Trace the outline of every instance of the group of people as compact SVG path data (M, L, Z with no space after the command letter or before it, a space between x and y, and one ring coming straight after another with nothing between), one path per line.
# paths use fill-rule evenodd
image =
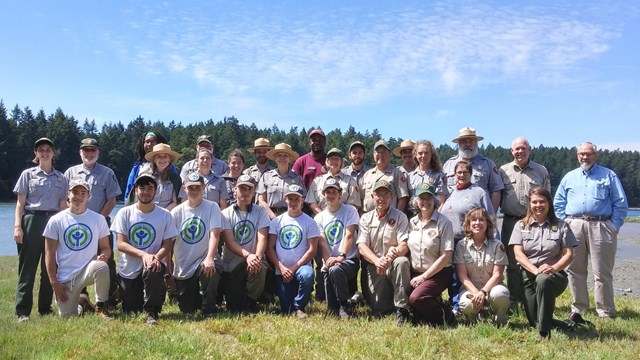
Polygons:
M498 326L505 325L509 308L522 302L529 324L537 326L541 340L550 338L556 298L569 286L573 297L570 320L580 324L589 306L586 278L588 258L592 263L596 313L602 317L615 317L612 278L618 230L626 217L627 203L623 188L614 172L597 164L597 148L591 143L580 144L577 155L580 167L564 176L553 198L547 168L530 160L531 147L525 138L517 137L510 146L515 160L498 168L491 159L478 154L478 142L484 139L467 126L453 140L459 153L442 164L431 141L404 141L394 150L382 139L373 144L373 167L364 164L365 144L355 140L348 149L349 166L345 166L345 154L335 147L325 152L326 136L320 128L309 132L310 152L301 156L284 142L271 147L269 139L259 137L248 151L255 155L256 164L244 170L244 155L238 148L230 153L227 163L213 157L214 143L205 134L196 140L196 158L184 164L180 173L173 164L180 157L161 136L150 131L139 138L137 158L125 188L125 204L111 223L109 216L121 191L113 171L98 163L99 149L96 139L83 139L80 145L81 164L60 173L52 167L56 149L47 137L36 141L34 149L36 167L23 171L14 190L18 197L14 233L19 255L19 280L16 299L18 321L28 321L32 305L32 290L39 261L42 269L38 308L41 314L50 313L53 294L61 315L75 315L89 303L85 287L95 284L96 312L109 317L114 304L121 300L123 313L145 312L149 324L157 323L168 289L173 289L181 312L201 312L206 317L215 316L222 298L230 312L258 312L258 302L278 297L282 313L304 318L315 285L315 300L326 301L328 312L345 320L352 316L358 299L364 298L374 315L396 314L397 323L442 325L456 320L471 322L488 316ZM497 209L503 213L502 229L496 229ZM392 154L403 159L400 167L391 166ZM113 259L114 246L120 253L117 268ZM441 295L448 289L449 299L446 303Z

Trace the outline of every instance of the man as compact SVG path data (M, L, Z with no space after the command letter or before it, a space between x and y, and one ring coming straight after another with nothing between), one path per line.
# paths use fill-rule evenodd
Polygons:
M47 224L43 234L45 238L45 257L47 273L54 292L59 314L64 317L79 315L79 302L82 289L89 285L95 285L96 301L96 313L106 318L111 317L106 304L109 294L109 268L106 262L111 257L111 250L109 244L109 230L105 218L99 214L87 208L87 204L90 196L90 185L82 179L76 179L69 185L69 208L58 213L51 218Z
M203 199L204 187L204 178L198 173L190 173L183 185L187 195L187 200L171 210L171 216L178 229L179 235L173 243L173 271L170 272L175 279L177 298L180 310L184 313L195 313L199 308L205 318L213 317L217 314L216 299L222 266L219 258L216 259L222 223L220 207L214 202Z
M82 163L71 167L65 171L64 175L67 182L71 183L77 179L81 179L90 185L90 197L88 201L87 208L100 214L106 219L108 227L111 225L110 214L116 204L116 197L122 194L118 181L112 169L103 165L98 163L100 152L99 146L97 140L92 138L86 138L81 141L79 153ZM113 306L117 305L118 290L116 272L116 266L113 254L113 239L109 234L109 245L112 251L110 256L107 260L110 276L110 284L108 305ZM92 307L87 301L86 306Z
M116 233L117 248L120 253L118 264L119 283L122 300L122 310L126 313L145 311L147 315L146 324L151 325L157 325L158 317L164 303L166 289L164 281L166 266L162 261L170 252L173 238L179 234L169 211L155 205L153 201L157 187L155 179L150 174L141 174L134 183L134 189L138 202L120 209L117 213L110 230Z
M349 319L352 314L352 308L349 299L355 289L350 289L349 284L354 283L359 269L359 254L354 243L354 237L359 220L357 209L353 205L341 203L342 188L337 180L330 178L325 181L323 187L323 194L327 204L326 208L314 217L319 228L321 236L319 243L319 249L323 262L323 274L327 305L330 312L338 314L341 319Z
M458 154L446 161L443 167L443 172L447 175L449 192L450 194L456 186L455 169L455 165L461 160L465 160L471 164L473 172L471 182L479 186L487 192L491 199L494 211L499 208L501 197L501 192L504 188L504 183L497 167L493 160L478 154L478 142L485 138L476 135L476 130L472 128L466 127L459 130L459 136L451 140L458 145Z
M360 141L355 141L350 144L349 148L349 152L348 156L351 162L349 166L343 168L342 172L350 176L356 180L356 183L360 189L363 185L362 180L364 175L370 168L364 163L365 155L365 149L364 144Z
M269 238L267 252L269 258L276 267L277 294L280 299L282 314L289 314L295 311L296 315L299 319L308 318L305 309L309 301L313 285L314 274L311 261L315 255L320 234L317 224L308 216L302 210L304 192L302 187L296 184L291 184L285 192L285 201L287 205L287 211L271 221L269 229Z
M237 204L222 211L224 244L222 252L223 273L222 278L222 286L228 308L233 312L246 311L253 314L258 312L258 302L264 290L267 271L267 265L265 255L268 239L268 233L270 220L267 211L262 207L251 203L255 193L256 183L250 175L245 174L239 177L235 187Z
M228 165L223 161L214 157L214 145L210 139L208 135L202 135L197 138L196 147L196 157L199 152L201 148L206 148L211 154L212 158L211 165L211 171L220 177L228 171ZM184 164L181 170L180 175L183 182L184 182L188 174L192 172L197 172L198 168L197 162L195 159L189 161Z
M305 189L309 189L313 180L318 176L325 173L324 167L326 159L325 147L326 141L326 137L322 129L318 128L311 131L310 132L308 137L311 150L310 152L298 158L294 163L291 170L301 176Z
M384 140L379 140L374 145L374 157L375 167L367 171L363 178L363 184L360 190L360 196L363 204L362 213L374 210L376 206L373 196L374 186L379 180L385 180L393 186L392 191L393 193L391 206L396 208L402 212L407 206L409 194L407 183L407 179L402 172L390 164L391 155L391 151L387 144Z
M260 178L265 172L276 168L268 163L267 152L274 148L270 146L270 141L265 138L259 138L254 141L254 147L246 149L248 151L254 153L256 163L243 171L243 174L249 175L254 179L255 184L259 183Z
M614 266L617 242L617 235L626 217L628 205L625 193L619 178L613 171L597 164L597 147L588 141L579 145L577 155L580 167L567 173L563 178L554 197L554 208L557 216L566 220L574 234L578 244L574 251L573 263L566 269L573 298L569 319L577 323L583 323L582 314L588 310L589 304L587 284L588 260L591 261L594 280L594 296L596 312L601 318L613 318L616 314L613 291L613 278L612 273Z
M413 151L416 144L413 140L408 139L402 141L399 147L393 148L393 154L398 157L402 158L402 165L398 166L398 168L404 175L408 179L410 173L414 171L417 165L414 156Z
M402 325L409 320L409 312L410 270L409 261L406 255L408 251L407 241L410 228L409 223L405 214L391 206L395 191L393 185L385 179L381 179L376 182L371 196L376 207L362 216L359 223L359 236L357 242L359 252L366 262L369 290L368 299L374 314L382 315L392 312L395 306L397 316L396 320L398 325Z
M508 246L514 225L526 215L529 202L529 193L533 188L542 187L551 192L550 178L547 170L544 166L530 160L531 148L526 138L518 137L512 141L511 152L515 160L500 167L500 171L505 187L502 192L501 207L504 215L501 232L501 240L506 249L509 263L507 267L507 285L513 301L522 301L524 295L520 270L514 254L512 246Z

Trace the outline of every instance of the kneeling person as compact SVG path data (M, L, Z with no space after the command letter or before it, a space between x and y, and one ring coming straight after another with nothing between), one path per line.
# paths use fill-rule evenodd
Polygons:
M95 284L96 300L96 313L104 317L111 317L105 305L108 299L110 282L109 269L106 262L111 254L109 243L109 231L105 218L101 215L87 208L87 203L90 196L89 185L83 180L79 179L72 182L68 194L70 204L69 208L54 215L46 225L43 235L45 239L45 257L47 273L54 292L60 316L71 316L80 314L78 305L82 289L89 285Z

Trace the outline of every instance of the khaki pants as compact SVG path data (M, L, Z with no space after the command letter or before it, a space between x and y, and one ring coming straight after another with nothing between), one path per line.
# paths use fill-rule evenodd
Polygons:
M507 288L504 284L496 284L489 292L486 302L491 312L495 314L497 317L498 322L502 322L506 321L508 309L510 305L510 294ZM466 290L461 293L459 303L460 311L468 317L476 314L482 309L473 309L471 299L468 299L466 295L470 292Z
M385 273L381 275L376 272L376 266L367 263L369 288L369 302L374 314L384 314L391 313L396 308L410 309L408 300L411 289L410 282L410 269L408 257L400 256L394 260L390 268Z
M62 303L56 300L59 314L64 317L71 316L75 316L79 315L78 307L79 299L82 290L87 286L95 284L96 302L104 302L108 301L110 282L109 268L106 262L98 260L93 260L88 264L71 280L62 285L66 285L69 290L67 294L68 298L66 302Z

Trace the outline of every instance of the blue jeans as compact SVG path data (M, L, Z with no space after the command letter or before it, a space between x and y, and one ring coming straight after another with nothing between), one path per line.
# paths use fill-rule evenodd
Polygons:
M314 274L313 267L309 263L298 268L295 273L294 278L289 283L285 283L281 275L276 275L277 294L280 300L281 310L283 314L288 314L295 310L304 310L310 299L310 295L312 291L314 282Z

